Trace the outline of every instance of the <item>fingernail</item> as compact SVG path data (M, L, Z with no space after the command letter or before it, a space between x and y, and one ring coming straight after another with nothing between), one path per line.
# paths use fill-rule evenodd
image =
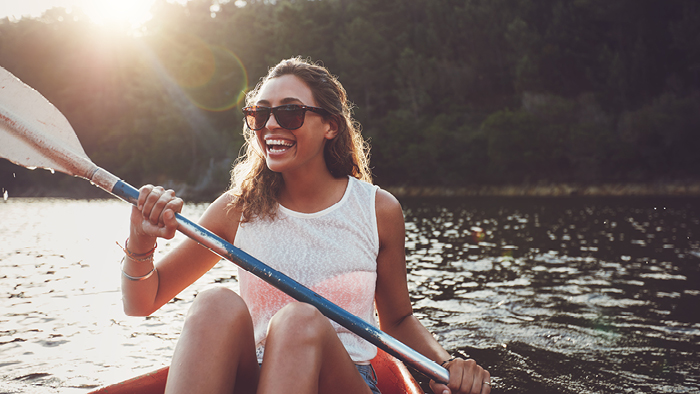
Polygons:
M446 390L443 391L442 394L450 394L450 391L446 389Z

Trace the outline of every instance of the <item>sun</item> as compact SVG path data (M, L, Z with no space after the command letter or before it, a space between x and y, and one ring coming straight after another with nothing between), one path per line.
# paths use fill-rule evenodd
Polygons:
M90 0L82 3L82 11L89 17L92 22L105 27L117 26L132 29L137 29L151 18L150 8L154 0Z

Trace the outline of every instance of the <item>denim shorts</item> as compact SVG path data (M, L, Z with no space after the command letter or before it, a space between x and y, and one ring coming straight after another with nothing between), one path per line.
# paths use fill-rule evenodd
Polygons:
M356 364L356 368L363 378L371 390L372 394L381 394L377 386L377 377L374 369L372 365L360 365Z
M372 394L381 394L377 386L377 378L376 373L372 365L363 365L355 364L358 371L371 390ZM262 368L262 364L259 364L259 367Z

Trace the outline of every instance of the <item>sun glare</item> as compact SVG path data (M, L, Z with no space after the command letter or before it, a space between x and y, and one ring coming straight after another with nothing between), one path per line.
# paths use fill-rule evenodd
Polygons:
M96 24L107 27L112 26L121 26L133 29L137 29L150 19L151 19L150 8L153 2L142 0L93 0L88 2L84 2L82 6L84 13Z

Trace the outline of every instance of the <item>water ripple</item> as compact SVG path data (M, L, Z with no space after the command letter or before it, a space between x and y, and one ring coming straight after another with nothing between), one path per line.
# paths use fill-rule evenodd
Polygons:
M408 239L424 239L407 246L410 278L423 286L411 287L412 297L421 299L416 308L443 342L464 353L478 354L493 374L502 376L497 387L505 392L591 392L700 392L696 359L700 344L700 278L699 227L696 200L671 200L658 204L653 200L600 199L596 200L475 199L461 202L447 200L413 201L406 204ZM430 257L431 251L442 251L442 262ZM450 223L449 230L439 231L444 222ZM424 297L413 293L430 290Z
M508 393L700 393L700 371L696 357L700 348L700 218L697 199L485 199L404 201L409 289L417 315L452 353L474 357L492 372L495 392ZM91 201L38 199L10 199L0 203L0 298L4 298L0 319L0 393L80 393L105 383L121 380L168 364L186 312L197 292L210 285L238 286L236 267L223 262L148 319L123 316L119 288L120 243L128 232L128 205L113 200ZM186 206L185 216L196 218L204 211L205 205ZM158 254L171 250L181 237L159 246Z

